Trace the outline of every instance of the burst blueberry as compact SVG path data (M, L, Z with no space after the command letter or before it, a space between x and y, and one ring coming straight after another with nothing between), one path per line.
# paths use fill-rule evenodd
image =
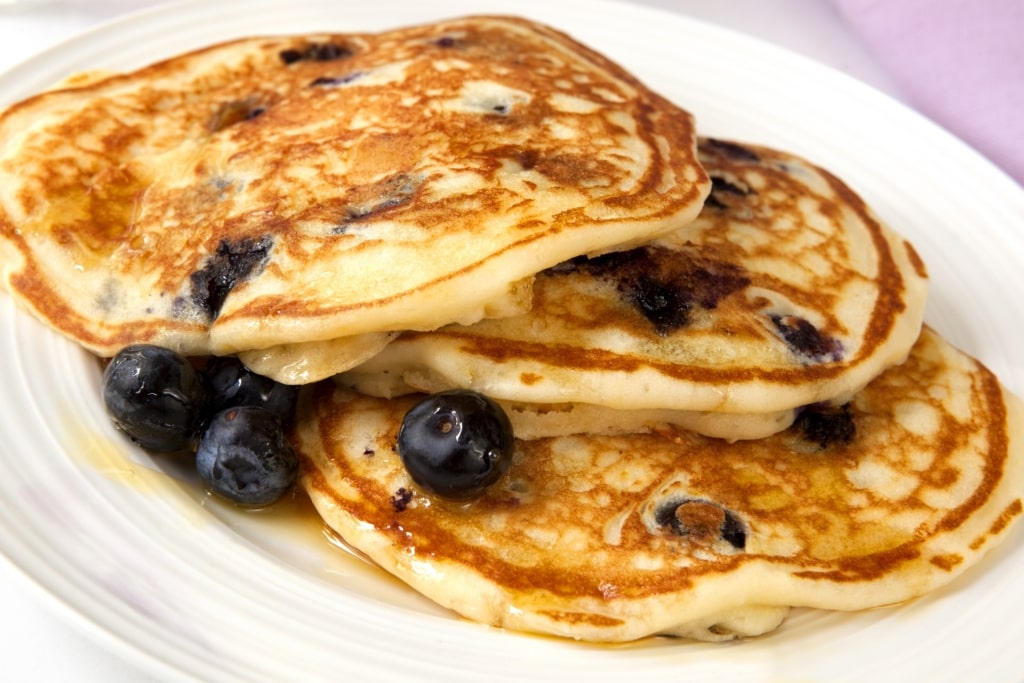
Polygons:
M196 469L203 483L214 493L239 505L252 507L268 505L282 498L296 482L298 470L298 458L287 439L280 419L262 407L241 406L221 411L209 422L200 440L196 455Z

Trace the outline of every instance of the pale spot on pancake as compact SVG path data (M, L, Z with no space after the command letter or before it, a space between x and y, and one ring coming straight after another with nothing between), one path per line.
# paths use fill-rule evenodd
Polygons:
M600 97L607 102L614 103L622 103L624 100L621 95L607 89L598 87L591 90L593 94Z
M568 552L582 552L587 550L590 546L590 538L588 533L581 529L574 528L564 531L560 536L557 544L560 550L564 550Z
M527 105L531 102L532 97L530 93L492 81L471 81L464 84L457 98L449 100L444 104L444 108L451 111L470 113L478 113L494 115L510 115L516 107Z
M468 62L458 59L444 59L442 60L436 60L432 62L432 65L435 70L441 73L445 73L454 69L463 70L468 70L471 66Z
M432 179L425 191L426 195L438 199L458 195L474 195L488 186L488 181L480 173L473 170L457 170L453 169L441 176Z
M592 461L590 451L585 440L581 439L568 438L553 445L551 462L553 471L557 476L570 477L575 474L588 473Z
M602 538L605 544L612 546L621 545L623 526L628 518L633 514L633 509L629 507L610 517L604 525ZM604 503L602 507L608 507L608 503Z
M870 504L870 499L868 495L863 492L851 492L846 499L849 506L853 508L865 507Z
M918 401L900 401L894 407L894 418L901 427L915 434L926 435L935 433L941 424L942 416L938 409L926 403ZM920 466L914 469L922 469Z
M794 556L805 551L805 543L793 528L781 523L764 522L758 525L757 533L749 535L746 549L747 553L780 556Z
M415 574L432 581L440 580L444 578L444 573L438 569L436 565L426 560L417 560L415 559L410 561L410 566Z
M588 478L581 477L571 478L567 484L567 488L574 493L588 493L592 491L595 484L595 482Z
M617 466L603 468L602 482L616 491L625 492L639 492L649 483L651 473L641 466L639 468L637 462L634 460L628 463L622 463Z
M534 544L541 548L554 548L559 540L559 534L557 530L558 529L534 525L522 531L530 540Z
M554 93L548 98L548 102L552 108L564 113L579 114L585 115L594 113L600 109L603 105L577 96L570 95L563 93Z
M621 451L611 450L604 450L597 455L594 461L594 465L598 468L603 469L608 469L615 465L620 464L623 459Z
M662 569L667 565L664 557L641 552L639 552L629 558L630 566L634 569L642 571L656 571Z
M545 131L547 135L553 139L564 141L573 140L577 138L578 134L577 130L563 122L554 120L551 120L545 123Z
M918 478L902 472L880 458L874 457L868 457L861 460L855 468L846 470L846 477L855 488L870 489L873 494L892 500L903 498L912 492L918 485Z
M942 405L944 410L954 419L961 423L970 419L972 407L971 400L972 386L968 378L953 378L947 386L947 390Z

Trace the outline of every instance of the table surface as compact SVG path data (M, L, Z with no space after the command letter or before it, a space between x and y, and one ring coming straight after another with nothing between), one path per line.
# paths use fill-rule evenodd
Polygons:
M151 680L151 676L117 655L109 644L100 642L95 632L53 603L52 599L0 558L0 654L0 680L19 683L27 681L134 682ZM842 71L895 98L904 99L898 87L828 3L815 0L629 0L714 23L780 45ZM117 16L155 3L124 0L26 2L23 6L0 0L0 73L22 61L83 30Z

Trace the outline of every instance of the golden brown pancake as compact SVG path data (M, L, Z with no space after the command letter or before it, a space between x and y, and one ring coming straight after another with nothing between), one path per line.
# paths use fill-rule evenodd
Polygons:
M84 79L80 85L49 91L10 106L0 117L0 281L38 317L98 354L109 355L131 342L151 342L192 354L222 354L352 338L380 345L390 331L475 321L492 310L505 311L530 275L575 255L628 246L656 237L695 217L710 185L696 158L693 119L618 66L557 30L516 18L473 17L371 34L263 37L239 40L184 54L123 75Z
M678 231L637 248L591 259L577 258L547 271L535 279L533 306L522 315L404 334L371 359L343 375L342 381L361 392L381 396L469 387L506 403L521 432L532 437L570 433L651 429L667 423L730 439L762 437L788 426L801 406L824 402L842 403L884 369L903 360L920 331L927 289L926 269L910 244L880 222L856 193L831 173L791 154L758 146L703 138L698 156L711 176L714 188L697 220Z
M792 605L849 611L899 603L945 585L982 558L1020 517L1024 492L1023 407L987 369L925 329L906 363L889 369L842 408L805 412L792 427L767 439L729 443L690 433L571 436L516 442L512 465L505 477L472 502L449 503L421 492L406 473L394 449L403 414L416 398L381 399L357 395L328 382L306 391L296 439L303 464L301 482L327 523L355 548L423 594L466 617L486 624L594 641L623 641L663 632L714 641L773 630Z

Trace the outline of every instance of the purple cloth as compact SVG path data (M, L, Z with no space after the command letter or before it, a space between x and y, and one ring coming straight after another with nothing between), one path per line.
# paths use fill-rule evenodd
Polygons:
M1024 0L832 0L849 26L859 35L897 82L912 106L968 143L1024 185Z

